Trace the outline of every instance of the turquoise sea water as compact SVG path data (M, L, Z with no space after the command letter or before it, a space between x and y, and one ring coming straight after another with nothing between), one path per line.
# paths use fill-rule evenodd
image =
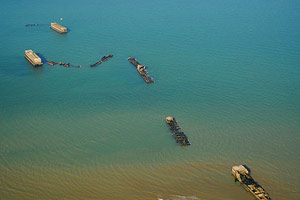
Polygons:
M298 170L300 166L300 50L300 2L296 0L251 0L194 0L186 1L176 0L150 1L136 0L120 1L75 0L31 1L0 1L0 199L148 199L184 197L203 199L253 199L231 176L231 165L247 164L252 170L253 176L270 194L273 199L300 199L300 182ZM82 68L65 68L58 65L53 67L45 64L41 67L32 67L23 56L25 49L32 49L49 60L68 62L76 65L81 64ZM175 116L193 145L186 147L178 146L165 124L164 118L169 115ZM127 56L133 56L148 67L148 71L155 80L155 84L146 84L127 60ZM62 35L51 30L48 26L24 27L25 24L49 24L54 21L58 22L69 28L70 32ZM114 54L113 58L94 68L88 67L107 54Z

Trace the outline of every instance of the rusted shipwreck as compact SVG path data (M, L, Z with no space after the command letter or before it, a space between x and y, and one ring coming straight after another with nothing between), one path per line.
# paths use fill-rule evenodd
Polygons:
M90 66L90 67L94 67L101 64L105 61L114 56L110 54L108 54L104 56L101 58L102 59L97 62L91 65Z
M243 165L238 165L240 166L233 166L232 169L232 173L235 178L235 181L239 181L244 188L252 194L253 194L256 199L259 200L271 200L271 198L268 193L264 190L262 186L260 185L255 181L254 180L251 175L250 176L251 171L247 166Z
M136 67L138 72L142 77L146 83L152 83L154 82L153 78L149 76L147 70L146 71L146 66L140 64L135 58L131 57L130 58L129 56L128 61Z
M166 118L166 122L169 127L169 128L172 132L174 135L176 139L176 142L183 146L184 146L192 144L190 143L188 138L185 134L181 129L179 125L178 124L178 123L174 117L169 116Z

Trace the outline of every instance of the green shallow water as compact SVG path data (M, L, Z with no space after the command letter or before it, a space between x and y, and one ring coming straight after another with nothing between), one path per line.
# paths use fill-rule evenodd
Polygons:
M300 57L300 18L298 1L240 1L234 0L192 1L78 1L37 1L30 4L25 1L0 1L0 199L155 199L159 198L222 199L254 199L237 184L230 175L231 165L246 164L252 169L254 178L276 199L300 199L300 182L296 172L299 167L300 73L299 65ZM50 60L82 64L81 68L52 67L46 64L38 68L32 67L23 56L25 49L32 49ZM186 147L178 146L165 124L164 118L169 115L175 116L193 145ZM135 57L142 63L148 66L148 71L155 80L154 84L147 85L127 60L128 55ZM47 24L53 21L60 22L71 30L67 35L58 34L46 26L34 27L23 27L29 23ZM95 68L87 67L109 53L114 54L113 58Z

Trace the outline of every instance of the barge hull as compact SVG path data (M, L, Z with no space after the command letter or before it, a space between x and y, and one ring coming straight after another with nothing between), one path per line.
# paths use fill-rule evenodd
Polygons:
M63 26L59 24L55 23L51 23L51 27L50 25L51 29L52 29L57 32L60 33L67 33L68 32L66 27Z
M24 57L34 66L43 65L43 64L40 57L32 50L25 50L25 52Z

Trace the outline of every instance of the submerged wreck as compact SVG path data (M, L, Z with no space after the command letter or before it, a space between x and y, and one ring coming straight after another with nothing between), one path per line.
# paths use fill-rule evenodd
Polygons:
M182 145L183 146L190 145L190 143L188 139L188 138L182 130L181 132L181 129L179 125L178 124L178 123L174 117L169 116L166 118L166 122L169 127L169 128L173 133L176 139L176 142Z
M136 67L138 72L142 77L146 83L153 83L154 81L148 74L146 68L146 66L140 64L135 58L130 57L129 56L128 61Z
M52 25L48 23L46 24L25 24L25 27L29 27L42 26L47 26Z
M58 64L65 67L71 67L71 66L79 68L82 66L80 65L73 65L69 63L60 62L48 61L47 60L47 64L53 66L57 64Z
M47 64L53 66L59 63L52 61L48 61Z
M249 168L248 168L244 165L241 165L237 166L233 166L232 169L232 173L235 178L235 181L239 181L244 188L248 191L254 195L257 200L271 200L271 198L268 193L264 190L262 186L260 185L255 181L254 180L250 174L251 172Z
M104 56L101 58L102 59L97 62L91 65L90 66L90 67L94 67L101 64L105 61L114 56L110 54L108 54Z

